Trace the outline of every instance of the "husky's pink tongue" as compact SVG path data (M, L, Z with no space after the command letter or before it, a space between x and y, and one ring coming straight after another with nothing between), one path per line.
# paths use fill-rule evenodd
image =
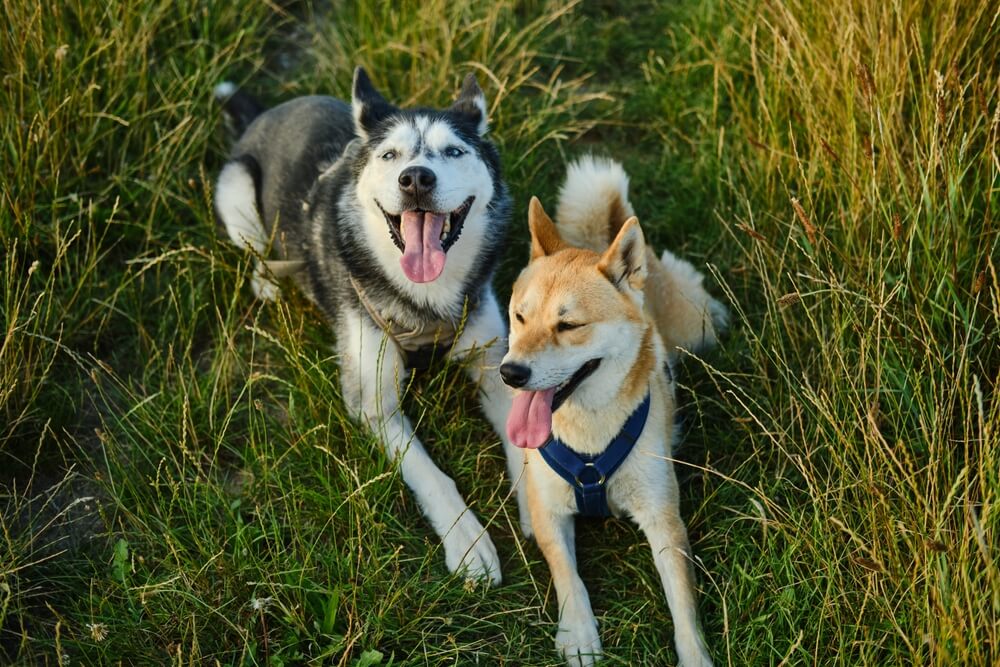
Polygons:
M404 211L401 215L401 231L404 243L404 249L400 264L406 276L412 281L418 283L431 282L438 278L443 270L446 260L446 255L442 248L440 239L446 214L417 211Z
M535 449L545 444L551 434L552 420L552 403L555 392L555 388L542 391L521 391L515 396L507 422L507 433L511 442L518 447Z

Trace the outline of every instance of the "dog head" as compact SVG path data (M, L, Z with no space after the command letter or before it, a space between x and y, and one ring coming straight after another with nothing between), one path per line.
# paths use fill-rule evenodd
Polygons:
M448 264L461 264L471 261L476 249L471 246L490 232L487 211L501 193L499 163L495 147L485 138L488 128L485 96L473 75L467 76L456 101L448 109L401 109L389 103L374 87L365 71L358 67L354 76L352 104L356 133L363 146L358 164L356 194L366 212L369 238L381 251L382 256L396 256L403 275L412 283L427 283L439 279ZM459 245L467 258L449 263L449 251ZM465 273L463 266L457 267L454 274Z
M648 326L643 311L643 288L647 273L644 236L636 218L627 219L609 248L602 254L567 246L537 198L530 200L529 223L531 234L531 261L515 282L509 308L511 327L508 352L499 370L509 386L519 389L507 425L509 438L518 446L536 448L547 442L551 429L552 414L565 400L596 407L609 404L620 391L644 344L648 344Z

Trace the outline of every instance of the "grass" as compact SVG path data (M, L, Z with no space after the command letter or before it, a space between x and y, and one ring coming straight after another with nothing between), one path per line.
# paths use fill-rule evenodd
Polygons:
M477 412L460 367L419 378L406 401L419 433L490 528L504 564L504 586L484 591L447 574L438 545L396 472L367 434L343 415L329 329L298 294L270 306L251 300L247 259L220 239L211 211L211 185L226 152L210 90L223 77L243 81L270 102L312 91L345 95L353 66L363 63L392 99L446 104L466 71L476 72L490 99L492 126L520 212L532 193L552 202L566 159L592 149L622 159L633 178L633 200L650 238L704 266L735 316L722 348L683 367L685 439L678 454L685 514L702 567L700 604L707 638L719 665L993 665L1000 659L998 384L1000 297L997 269L1000 203L1000 17L988 2L903 0L881 4L826 0L643 3L523 1L275 4L168 2L35 4L12 0L2 42L0 220L4 251L0 288L4 331L0 357L0 662L23 664L554 664L555 595L538 549L517 534L498 439ZM579 565L591 592L609 664L672 664L670 619L646 545L629 524L582 524ZM497 287L503 298L526 256L524 215L517 215Z

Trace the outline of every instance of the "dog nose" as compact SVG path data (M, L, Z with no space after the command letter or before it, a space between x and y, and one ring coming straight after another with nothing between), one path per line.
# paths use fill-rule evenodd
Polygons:
M405 169L401 172L398 178L398 182L401 190L405 193L418 198L423 195L433 190L436 184L436 176L434 172L428 168L420 166L413 166Z
M530 368L519 364L507 362L502 364L499 369L502 377L505 383L514 388L519 388L524 386L530 378L531 374Z

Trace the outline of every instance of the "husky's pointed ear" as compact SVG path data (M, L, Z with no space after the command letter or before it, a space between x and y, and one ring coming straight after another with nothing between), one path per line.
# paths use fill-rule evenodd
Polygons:
M552 254L565 246L554 223L545 211L539 199L533 196L529 205L528 219L531 236L531 261L543 256Z
M470 73L465 78L457 99L450 110L460 115L476 128L477 133L481 136L485 135L488 130L487 109L485 95L480 87L474 74Z
M647 275L645 239L637 218L632 215L622 226L610 247L605 251L597 265L599 270L606 275L615 286L624 291L626 287L639 291L643 289Z
M395 112L396 108L385 100L383 96L376 90L365 70L360 66L355 69L352 90L352 108L356 134L361 138L365 139L378 122Z

